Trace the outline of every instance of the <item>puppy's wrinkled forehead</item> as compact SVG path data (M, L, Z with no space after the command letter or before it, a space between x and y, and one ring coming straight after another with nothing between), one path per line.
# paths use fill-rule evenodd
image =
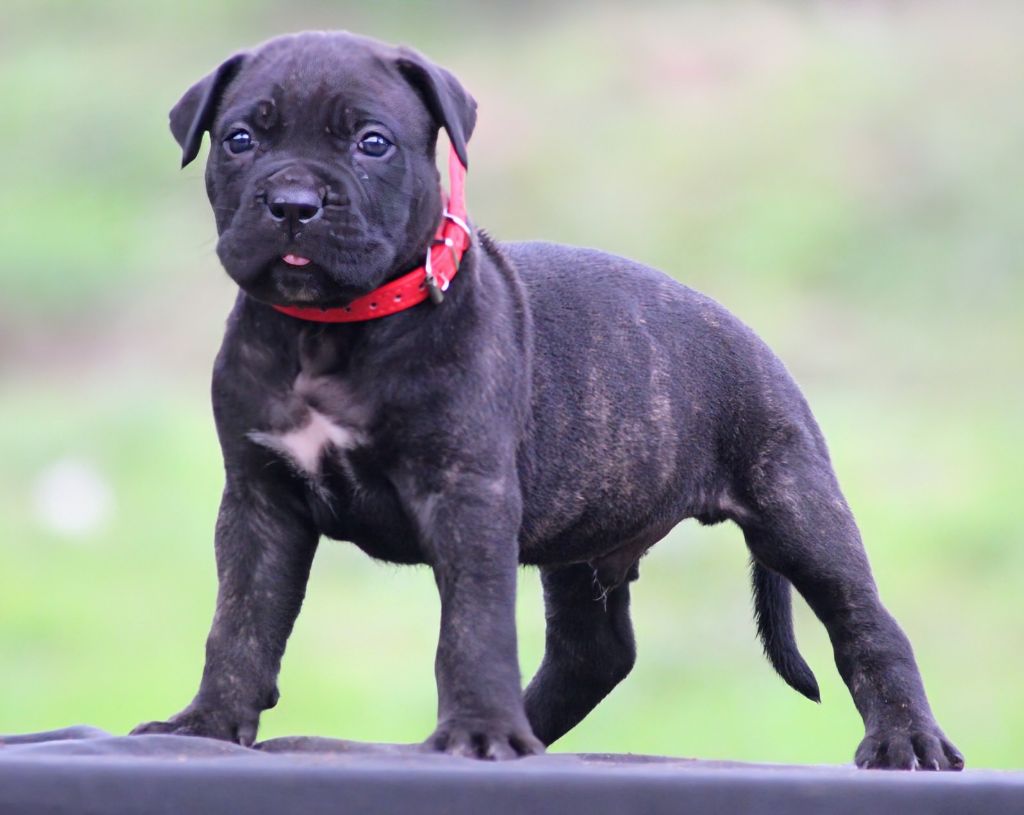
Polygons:
M407 138L415 136L429 141L432 120L422 98L402 76L398 67L399 51L395 48L352 35L307 33L273 40L255 52L226 93L217 118L217 128L230 127L233 121L244 120L266 129L279 128L309 136L327 131L340 135L350 132L369 120L381 122Z
M255 49L238 52L191 86L169 112L171 130L182 149L182 167L197 157L204 132L223 138L222 129L239 120L269 129L277 126L282 133L330 131L332 127L351 127L353 118L363 115L394 128L395 134L407 138L407 146L422 144L432 149L438 127L444 127L462 164L468 167L467 145L476 121L476 102L452 74L410 48L391 45L345 32L308 32L275 38Z

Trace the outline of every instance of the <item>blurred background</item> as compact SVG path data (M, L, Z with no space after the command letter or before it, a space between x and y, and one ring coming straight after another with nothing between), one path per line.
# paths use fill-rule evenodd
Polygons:
M216 589L211 537L223 475L207 396L209 371L234 291L214 256L215 235L197 162L182 172L165 114L185 88L235 50L287 30L341 28L413 45L454 71L480 102L468 189L471 214L500 239L541 238L602 248L654 265L723 302L770 342L802 384L828 438L840 479L859 519L884 599L914 642L936 715L973 767L1024 767L1024 619L1024 515L1020 512L1024 445L1024 160L1024 8L1018 3L733 2L508 4L232 0L175 2L6 0L0 27L0 598L0 734L88 723L117 732L180 709L196 688ZM703 528L681 525L644 560L634 598L640 658L634 674L555 749L650 753L779 762L848 762L863 729L835 669L825 632L800 602L797 633L824 691L820 707L790 691L761 658L751 618L744 544L736 527ZM281 677L282 703L264 716L261 736L316 734L379 741L419 740L432 729L438 602L428 571L375 564L348 544L324 541ZM519 613L524 680L540 659L544 621L536 573L522 571Z

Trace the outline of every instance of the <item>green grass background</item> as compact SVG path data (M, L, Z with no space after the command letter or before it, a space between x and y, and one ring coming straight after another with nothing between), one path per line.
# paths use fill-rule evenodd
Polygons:
M884 598L914 642L936 714L973 766L1020 767L1024 764L1021 463L1024 452L1024 241L1024 48L1024 12L1018 4L745 2L534 4L266 2L13 1L5 4L0 33L0 597L0 732L29 731L86 722L119 732L182 707L196 687L215 588L211 538L222 474L207 399L208 372L233 291L213 252L215 236L202 188L202 161L181 172L165 113L185 88L233 50L287 30L337 27L413 44L456 72L481 103L468 188L471 213L498 238L540 238L600 247L656 265L724 303L766 337L803 385L830 443L840 479L860 522ZM846 762L862 727L833 666L826 635L801 602L797 610L800 644L822 683L823 704L816 707L786 688L761 658L751 622L744 547L738 529L683 524L644 561L634 598L640 657L635 673L556 749L642 752L766 761ZM438 602L428 571L376 565L345 543L324 541L281 677L282 703L265 715L261 736L307 733L376 740L416 740L432 728ZM91 463L112 488L115 509L98 529L74 538L50 530L32 499L48 466L69 457ZM536 574L523 571L519 615L524 675L539 662L544 623Z

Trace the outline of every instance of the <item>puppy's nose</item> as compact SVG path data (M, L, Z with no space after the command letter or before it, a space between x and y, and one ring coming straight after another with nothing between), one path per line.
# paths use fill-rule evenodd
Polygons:
M293 187L279 188L267 196L267 206L271 217L276 221L287 221L292 230L315 219L322 213L322 200L316 191L305 187L295 186Z

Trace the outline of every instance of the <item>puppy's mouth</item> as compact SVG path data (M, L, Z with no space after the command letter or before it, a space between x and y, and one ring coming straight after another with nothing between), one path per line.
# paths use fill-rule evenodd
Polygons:
M393 265L393 258L385 241L368 236L349 239L328 241L317 234L302 243L281 241L281 235L253 230L225 230L218 241L217 252L228 275L250 296L269 305L330 308L343 306L372 290L386 278L387 270Z
M266 276L271 285L275 301L282 305L309 304L318 303L324 296L326 271L308 257L292 253L288 253L276 258L268 264Z
M264 299L277 305L332 307L338 305L344 305L365 292L361 289L339 283L327 268L307 256L294 253L287 253L271 260L264 269L261 288Z

